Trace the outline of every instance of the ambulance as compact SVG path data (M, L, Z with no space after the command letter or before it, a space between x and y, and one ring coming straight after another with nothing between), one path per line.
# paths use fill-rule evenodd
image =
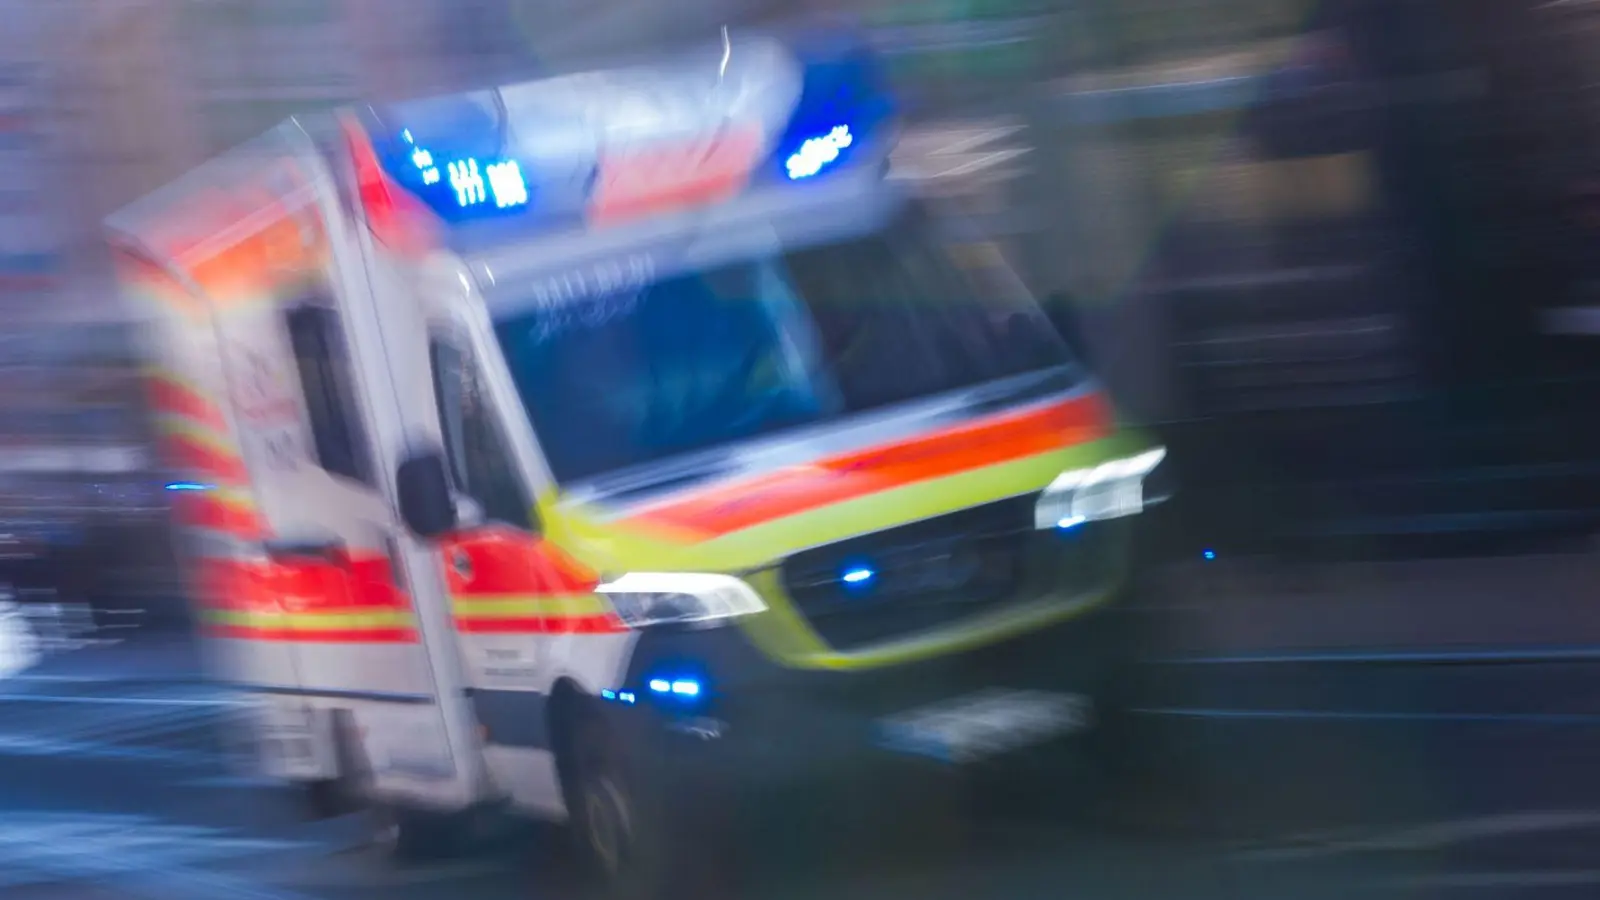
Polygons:
M585 854L621 890L652 883L682 820L717 789L823 780L851 765L976 767L1042 748L1083 743L1099 719L1099 691L1118 658L1102 626L1127 580L1131 527L1156 499L1164 450L1119 424L1103 392L994 248L959 248L889 166L896 114L871 56L851 39L744 36L674 59L290 120L112 216L107 224L123 291L148 322L151 394L189 581L214 671L252 699L252 757L265 773L384 810L398 844L424 848L467 812L494 808L569 823Z

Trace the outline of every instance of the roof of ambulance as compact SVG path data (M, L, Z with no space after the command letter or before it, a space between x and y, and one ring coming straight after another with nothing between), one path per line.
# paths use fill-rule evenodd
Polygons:
M884 79L863 41L843 31L784 36L761 34L726 38L687 52L455 94L357 108L376 165L400 191L432 212L449 247L485 267L509 257L537 267L536 257L599 254L686 233L688 226L708 234L748 225L751 218L781 224L818 209L828 212L829 227L862 231L876 215L868 195L891 195L882 178L892 137L893 108ZM283 160L295 133L325 145L339 134L332 116L309 116L296 119L190 171L172 183L107 218L108 228L161 254L164 232L192 233L196 221L175 221L173 210L192 208L183 198L260 180L266 164ZM657 203L644 214L614 215L617 182L695 182L709 167L736 171L737 188L710 197L682 191L678 203ZM265 197L241 191L237 201ZM237 216L249 212L230 202Z
M843 34L784 41L765 35L733 39L663 59L432 98L364 108L361 118L383 172L446 224L445 241L466 257L527 256L531 245L554 247L560 244L624 245L694 228L711 232L820 207L846 219L865 194L881 186L892 132L892 106L880 73L863 45Z

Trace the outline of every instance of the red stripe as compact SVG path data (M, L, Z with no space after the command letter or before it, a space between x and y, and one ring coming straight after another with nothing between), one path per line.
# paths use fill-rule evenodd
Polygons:
M313 614L320 612L383 611L411 611L411 600L394 582L388 557L379 556L341 561L312 559L259 563L231 560L209 560L198 566L197 577L203 607L250 612Z
M248 472L242 459L235 455L206 446L199 442L181 435L165 435L160 442L162 457L167 464L181 471L227 484L240 485L249 483Z
M598 575L590 571L553 544L528 532L506 527L492 526L472 530L447 538L441 544L450 592L459 597L507 595L536 596L567 595L592 591L599 583ZM460 560L468 563L465 571L457 564Z
M159 301L168 306L181 308L185 312L197 312L204 309L204 303L184 289L166 269L125 248L116 248L113 262L120 282L130 286L141 285L146 296Z
M165 376L153 376L148 379L150 401L156 412L181 417L220 430L226 430L226 422L221 410L207 398L193 389Z
M266 531L259 516L254 510L237 506L201 492L185 492L173 500L173 514L178 524L189 527L208 529L225 533L247 540L260 539Z
M1090 394L1037 409L994 416L939 432L823 460L732 484L719 485L642 512L633 521L714 537L806 511L937 478L959 474L1103 438L1112 432L1111 410L1099 394Z
M610 614L596 614L587 616L557 617L479 618L456 618L457 632L468 634L592 634L618 633L627 630L621 620Z
M394 580L394 565L385 554L360 558L350 557L345 563L350 591L348 608L409 610L412 605L409 597Z
M419 640L417 630L408 628L321 630L289 629L217 624L208 624L202 626L203 633L211 637L264 641L314 643L347 643L351 644L372 643L415 643Z
M356 177L357 191L368 228L378 240L405 256L420 258L441 244L436 219L423 203L388 176L366 132L353 119L345 118L341 124Z
M600 575L565 552L559 547L547 541L541 541L539 547L541 559L548 565L553 585L553 593L568 594L592 592L600 583Z

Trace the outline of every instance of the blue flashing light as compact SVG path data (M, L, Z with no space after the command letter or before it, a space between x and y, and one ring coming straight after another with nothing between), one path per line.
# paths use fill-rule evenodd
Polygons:
M1069 516L1059 520L1057 524L1057 528L1063 530L1068 530L1077 527L1085 522L1086 518L1082 516Z
M647 687L654 694L671 697L682 700L699 697L702 693L702 684L697 678L682 676L675 676L669 679L662 677L651 678L647 683Z
M799 147L786 161L786 171L790 180L799 180L814 176L839 160L841 153L854 143L854 137L847 125L837 125L824 134L808 138Z
M174 492L205 491L211 490L213 486L191 482L172 482L165 485L165 490Z
M527 183L519 164L513 160L506 160L487 166L490 189L498 208L507 208L527 205L529 198Z
M609 700L617 698L617 692L608 689L604 689L600 692L603 699L607 699Z
M620 702L626 704L634 704L636 701L636 696L633 692L623 691L616 691L609 689L601 689L600 694L603 699Z
M857 585L863 585L873 580L875 576L874 570L864 566L857 566L844 572L841 578L846 584Z
M853 156L876 151L874 137L895 113L886 71L867 43L844 34L818 35L816 41L803 41L795 50L804 63L801 94L779 141L771 164L775 178L792 182L802 181L847 168Z
M491 203L498 210L519 208L528 205L530 194L527 180L520 164L510 159L482 161L472 156L442 160L431 150L418 144L410 130L401 131L401 136L410 148L407 158L417 171L423 185L431 187L447 181L457 207L464 210L485 207Z
M1202 557L1207 560L1214 560L1216 557L1216 552L1209 548L1202 551Z

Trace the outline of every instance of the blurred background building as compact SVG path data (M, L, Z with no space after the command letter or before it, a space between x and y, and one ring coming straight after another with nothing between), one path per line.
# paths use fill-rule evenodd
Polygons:
M143 525L159 517L161 479L147 452L132 332L109 284L99 219L210 155L294 114L366 98L409 96L528 77L718 36L719 29L829 16L863 25L889 60L912 125L896 165L949 207L953 240L1005 251L1040 294L1060 294L1087 312L1098 364L1128 412L1189 442L1202 485L1266 479L1273 487L1244 491L1306 528L1358 535L1546 529L1587 534L1600 503L1600 437L1566 411L1600 400L1592 336L1600 183L1596 179L1592 4L1422 0L819 0L798 4L758 0L169 0L0 0L0 171L28 174L0 188L0 502L17 522L83 520L86 511Z

